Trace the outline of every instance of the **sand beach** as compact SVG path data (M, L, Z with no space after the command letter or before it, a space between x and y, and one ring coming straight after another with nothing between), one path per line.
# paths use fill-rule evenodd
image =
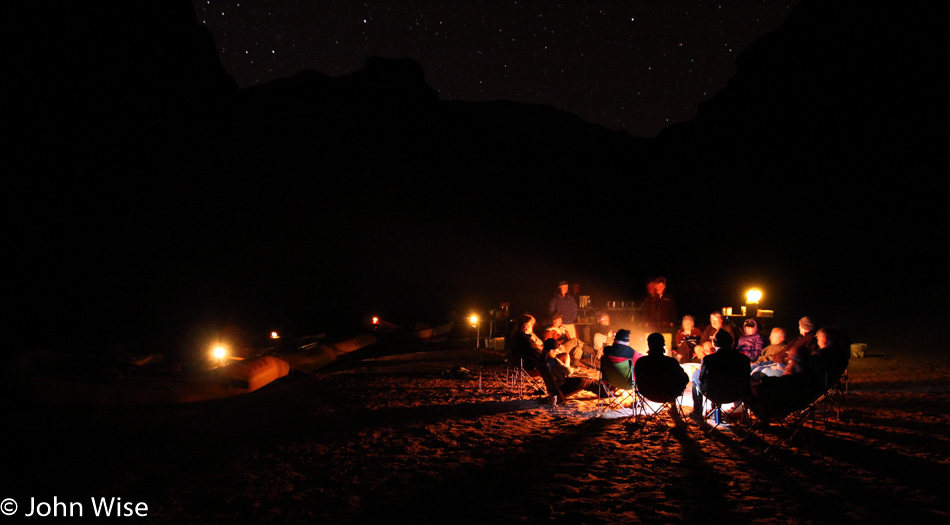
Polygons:
M96 521L92 501L105 497L148 506L136 521L149 523L228 522L311 523L423 522L730 523L770 522L795 523L886 522L946 523L950 515L946 494L950 472L950 366L895 352L873 352L851 361L848 406L841 419L810 432L811 446L798 439L762 450L778 433L742 440L728 428L705 433L695 425L678 433L666 416L639 422L599 408L596 397L584 393L555 407L513 394L494 378L504 371L503 356L495 350L403 343L376 346L310 375L296 373L248 395L211 402L155 407L41 406L8 401L3 496L16 502L20 513L29 512L32 502L75 502L71 521Z

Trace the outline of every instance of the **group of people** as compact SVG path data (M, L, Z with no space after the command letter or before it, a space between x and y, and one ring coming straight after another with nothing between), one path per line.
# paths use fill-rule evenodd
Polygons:
M603 384L598 380L579 376L574 372L588 354L602 367L627 364L630 385L636 380L637 388L644 397L656 401L667 401L681 396L692 379L693 419L701 419L705 398L744 400L761 418L783 415L806 406L816 397L836 383L846 369L850 356L849 340L842 330L832 327L819 328L811 317L799 319L797 337L787 341L786 331L779 327L771 328L767 339L760 333L757 321L751 317L743 321L740 334L719 312L710 313L708 326L700 330L692 316L683 316L673 338L673 348L668 350L662 330L673 327L667 316L675 310L675 303L665 292L665 279L653 280L655 298L649 308L661 313L651 318L653 330L646 338L648 353L642 354L630 346L631 331L623 327L614 331L608 314L601 312L591 334L592 346L579 341L575 327L577 304L569 293L567 282L559 283L558 292L551 300L551 322L540 338L535 331L537 319L526 313L519 318L510 342L511 354L520 358L528 371L543 365L548 368L565 397L585 389L602 395ZM678 410L671 410L678 425ZM696 369L690 378L686 370ZM608 385L623 389L624 384Z
M700 366L692 375L692 400L694 409L690 416L698 421L703 418L702 408L706 398L719 402L733 403L743 401L761 418L766 419L787 414L803 408L836 383L846 370L850 357L849 341L845 332L839 328L823 327L819 329L811 317L803 317L798 321L799 334L793 340L786 341L786 332L780 327L771 328L767 346L754 318L746 319L743 324L743 335L736 341L728 324L723 323L721 315L714 312L710 317L710 326L692 346L692 358L700 361ZM689 355L689 343L684 341L677 348L677 356ZM690 323L684 322L684 332ZM703 341L709 331L711 337Z

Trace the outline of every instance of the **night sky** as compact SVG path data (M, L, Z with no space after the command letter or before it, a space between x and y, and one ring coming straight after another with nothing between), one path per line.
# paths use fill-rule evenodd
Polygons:
M425 68L426 80L444 100L502 100L551 105L612 129L623 129L636 136L654 136L666 126L694 118L698 104L722 89L735 72L735 57L753 41L779 27L798 1L712 2L610 1L590 3L534 1L468 1L464 2L392 1L194 0L199 19L213 34L224 66L242 88L291 75L309 68L335 77L362 68L367 56L415 59Z
M641 300L648 277L665 276L681 310L700 318L724 306L738 306L747 286L764 288L766 305L792 321L807 313L887 332L896 314L932 331L945 306L946 275L937 251L944 199L935 184L947 138L930 130L946 123L946 89L932 65L946 63L946 33L931 12L891 12L886 5L764 2L666 8L666 3L601 2L589 9L547 3L311 2L181 2L173 9L163 2L90 7L68 2L25 4L6 21L17 47L10 54L18 134L12 166L15 282L27 339L43 333L52 344L71 344L75 327L88 327L97 339L103 325L123 330L121 337L174 336L168 326L220 321L262 326L274 321L305 330L333 330L378 312L401 322L457 320L509 300L514 311L539 311L559 279L577 280L599 306L609 300ZM735 133L701 151L695 172L666 171L656 178L633 160L615 172L590 150L538 150L516 141L513 152L498 147L510 120L497 120L475 146L463 138L433 158L433 135L386 150L354 124L353 156L318 140L326 120L298 108L313 92L294 99L278 81L269 85L291 105L283 121L246 121L241 111L225 109L235 126L177 117L160 106L169 92L194 102L202 80L232 75L240 88L289 77L307 68L335 77L360 70L371 55L416 60L442 101L506 100L550 106L607 127L654 139L610 133L666 162L695 129L713 136L730 125ZM519 105L441 103L432 106L464 128L482 108L516 119L536 108ZM571 160L566 181L551 181L552 158ZM210 91L222 108L235 90L229 78ZM552 112L550 123L562 127L570 115ZM173 12L167 20L149 9Z

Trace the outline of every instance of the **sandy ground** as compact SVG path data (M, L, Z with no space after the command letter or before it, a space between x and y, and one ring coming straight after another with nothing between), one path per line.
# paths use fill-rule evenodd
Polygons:
M22 517L34 501L81 502L84 513L69 520L97 522L89 498L114 498L148 505L147 516L133 520L146 523L241 522L310 523L424 522L467 523L555 521L577 523L725 523L770 522L803 523L886 522L947 523L950 518L950 386L950 365L892 353L851 359L848 409L842 418L805 434L814 440L809 448L799 439L784 444L780 427L742 441L738 431L671 430L668 416L638 422L599 408L596 398L582 395L556 407L510 393L497 379L505 370L498 352L430 346L378 346L312 375L296 374L242 397L189 405L144 408L28 406L8 402L4 411L4 471L1 498L13 498Z

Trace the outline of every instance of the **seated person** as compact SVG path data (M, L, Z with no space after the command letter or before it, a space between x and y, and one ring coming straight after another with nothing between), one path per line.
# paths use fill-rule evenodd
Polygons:
M674 337L674 356L680 363L693 362L701 361L695 357L695 347L700 341L702 333L695 325L694 317L687 315L681 319L681 328L676 331Z
M583 390L589 391L602 396L607 394L602 390L599 380L584 376L574 376L574 371L569 362L568 354L559 351L559 345L556 340L550 338L545 340L543 350L545 357L545 363L551 373L551 378L566 398ZM551 396L557 395L549 392Z
M535 370L537 366L541 361L542 355L543 342L534 332L536 320L533 316L526 314L522 314L518 319L511 337L510 346L511 354L516 358L522 360L525 370Z
M648 354L644 357L637 360L634 366L634 374L637 379L637 388L642 395L649 400L660 402L670 402L683 395L686 386L689 382L689 378L676 359L665 355L665 339L661 333L652 333L647 337L648 349ZM671 414L675 423L680 424L679 410L674 406L671 410Z
M700 342L694 348L694 354L696 359L700 361L707 355L715 352L715 347L712 340L714 336L719 330L723 330L729 334L731 338L730 347L735 340L735 335L733 331L732 326L724 322L722 314L718 312L712 312L710 315L710 325L702 332Z
M596 360L601 358L604 347L613 345L614 331L610 324L610 316L603 312L598 315L598 322L591 330L591 335Z
M760 356L752 365L752 374L760 373L773 376L784 374L786 354L785 333L784 328L776 327L771 330L769 338L770 345L764 348Z
M816 332L817 351L812 358L816 360L813 365L817 374L818 390L827 390L835 384L847 368L850 358L850 344L841 330L830 327L823 327Z
M616 332L613 344L604 348L602 359L601 369L605 374L605 378L614 386L618 388L629 388L633 380L633 369L636 362L644 354L641 354L629 346L630 335L630 331L625 329L621 329ZM628 373L625 369L626 376L622 378L615 378L615 380L610 380L606 367L610 364L620 364L627 360L632 360Z
M577 366L584 354L584 346L582 342L572 336L563 323L563 318L561 314L555 313L552 317L551 325L545 329L543 336L543 340L552 339L558 342L559 348L559 353L566 353L571 356L571 366Z
M746 398L750 391L750 362L748 358L733 348L731 335L726 330L720 330L713 336L713 342L716 352L705 357L702 362L700 369L694 374L692 392L693 410L689 416L695 420L702 420L704 397L716 401L731 402Z
M788 346L785 370L782 375L776 377L757 373L752 378L752 398L750 405L754 413L763 420L785 415L808 406L819 394L818 381L818 346L815 337L815 325L809 317L803 317L799 322L800 337Z
M740 337L736 347L739 352L744 354L752 361L757 360L765 346L765 341L761 334L758 333L758 327L757 322L753 319L749 318L744 321L743 326L744 334Z
M806 316L799 320L799 328L800 336L790 344L786 350L786 366L784 375L788 375L811 371L811 356L818 351L818 347L815 338L815 330L816 326L810 317Z

